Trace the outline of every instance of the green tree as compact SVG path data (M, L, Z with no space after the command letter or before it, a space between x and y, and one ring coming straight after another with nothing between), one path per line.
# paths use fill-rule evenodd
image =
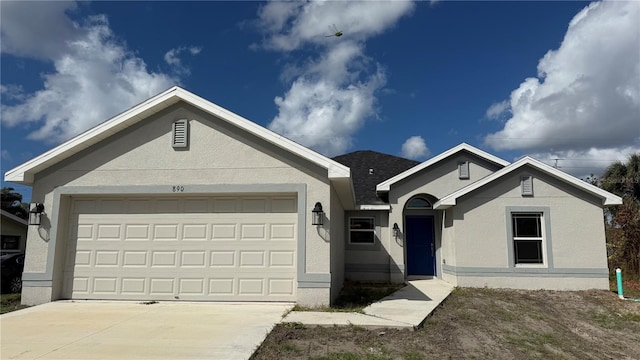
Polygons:
M626 162L616 162L609 166L599 180L599 185L604 189L622 197L623 205L608 208L607 235L608 246L610 253L609 259L611 269L618 267L622 268L625 273L630 274L633 278L640 279L640 154L631 154Z
M22 202L22 195L14 191L16 189L9 187L4 187L0 190L1 196L1 208L6 211L21 218L26 219L28 218L28 204Z

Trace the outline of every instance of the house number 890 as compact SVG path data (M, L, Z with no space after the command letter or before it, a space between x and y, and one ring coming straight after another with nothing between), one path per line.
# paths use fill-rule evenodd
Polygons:
M184 186L173 186L172 188L173 192L184 192Z

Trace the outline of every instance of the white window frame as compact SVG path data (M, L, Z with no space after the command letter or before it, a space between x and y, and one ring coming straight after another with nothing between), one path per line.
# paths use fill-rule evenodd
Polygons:
M348 243L351 245L359 245L368 246L375 245L376 241L376 222L374 217L360 216L353 216L349 218L349 236ZM372 233L372 242L352 242L351 236L353 232L368 232ZM352 229L351 224L353 219L366 219L371 221L373 228L371 229Z
M544 213L535 211L529 212L519 212L512 212L510 221L511 221L511 246L513 250L513 265L516 267L547 267L547 253L545 237L545 222ZM518 256L516 248L516 241L540 241L540 254L542 258L542 263L518 263ZM516 237L515 218L520 216L521 217L536 217L538 220L540 236L534 237Z

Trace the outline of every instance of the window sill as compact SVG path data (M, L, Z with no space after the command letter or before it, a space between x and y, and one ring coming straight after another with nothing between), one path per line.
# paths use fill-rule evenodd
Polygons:
M517 269L544 269L548 268L548 265L546 264L515 264L513 267Z

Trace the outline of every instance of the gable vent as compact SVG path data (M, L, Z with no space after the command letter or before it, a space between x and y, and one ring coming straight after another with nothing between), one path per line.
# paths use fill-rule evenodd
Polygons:
M186 148L188 145L189 125L188 120L182 119L173 123L172 146L175 148Z
M521 178L521 188L522 196L533 196L533 185L532 176L524 176L522 177Z
M462 161L458 163L459 179L469 179L469 162L467 161Z

